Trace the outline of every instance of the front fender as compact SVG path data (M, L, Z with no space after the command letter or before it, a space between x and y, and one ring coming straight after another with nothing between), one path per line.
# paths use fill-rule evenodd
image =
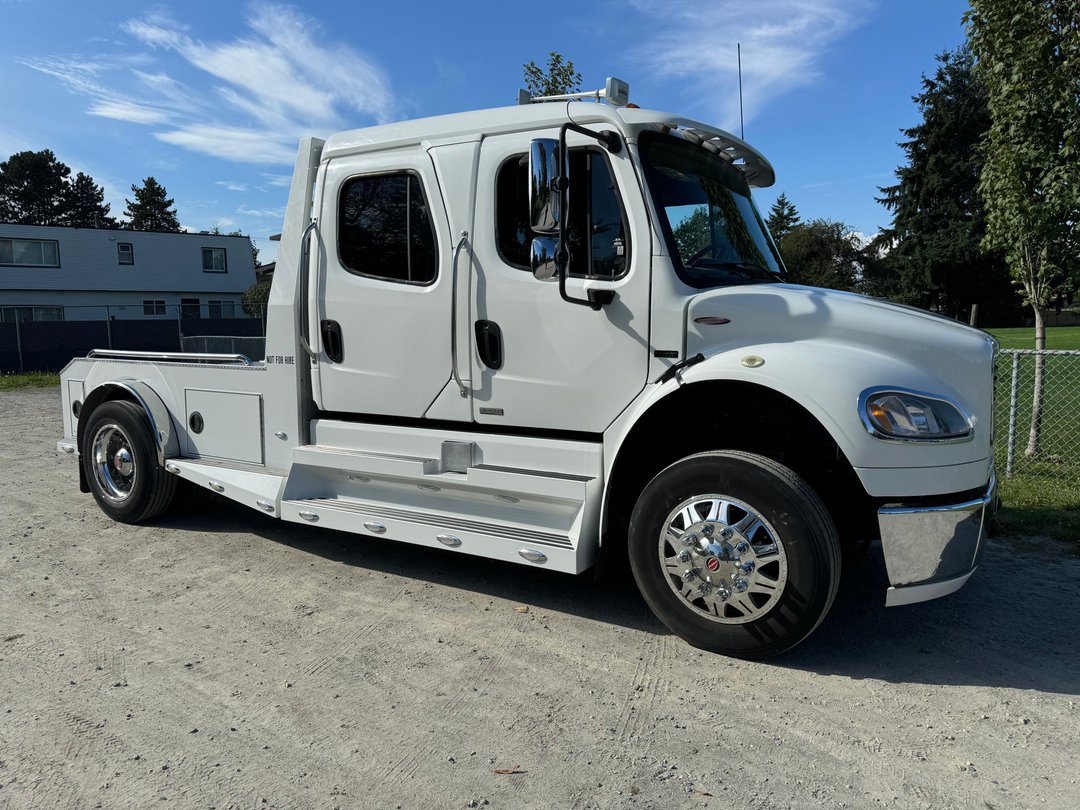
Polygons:
M649 384L604 435L605 480L610 481L624 443L637 424L652 408L682 387L706 381L750 383L777 392L803 407L833 439L855 471L867 493L876 497L917 496L961 491L985 484L990 454L990 380L987 374L986 390L961 390L949 381L901 357L826 338L810 339L789 342L747 344L711 355L666 382ZM869 434L858 414L859 394L873 386L893 386L937 394L955 402L973 417L975 431L972 440L957 444L925 444L884 440ZM605 491L602 514L607 516L609 493ZM678 425L679 430L693 430L693 425ZM748 358L759 358L763 363L745 362Z

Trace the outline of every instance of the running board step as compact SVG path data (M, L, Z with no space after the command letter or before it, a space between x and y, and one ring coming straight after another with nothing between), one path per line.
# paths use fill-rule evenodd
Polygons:
M474 555L513 562L539 565L568 573L580 573L594 563L594 548L577 548L571 532L479 519L474 516L456 515L344 497L321 497L281 501L281 517L286 520L346 531L363 536L382 537L437 549L451 549Z

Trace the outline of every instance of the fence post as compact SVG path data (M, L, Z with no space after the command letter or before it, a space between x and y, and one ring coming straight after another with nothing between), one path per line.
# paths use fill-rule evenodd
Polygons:
M111 325L110 305L106 305L106 320L108 349L113 349L113 343Z
M1014 466L1019 384L1019 368L1020 356L1019 352L1014 352L1012 358L1012 367L1010 397L1010 405L1007 444L1007 456L1005 478L1011 478Z
M15 328L17 349L19 360L19 372L24 373L24 365L21 340L21 331L20 327L21 313L21 308L17 307L14 309L15 315Z

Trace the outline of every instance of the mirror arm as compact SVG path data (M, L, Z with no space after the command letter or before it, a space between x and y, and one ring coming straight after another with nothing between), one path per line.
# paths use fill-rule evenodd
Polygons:
M560 162L560 174L555 180L555 189L559 195L560 213L558 232L559 240L555 260L559 278L559 290L561 298L566 302L585 306L597 311L613 300L615 292L590 290L586 299L581 299L570 296L566 290L568 271L569 253L567 247L567 220L569 182L567 174L569 161L566 138L567 131L571 130L595 139L599 142L611 153L618 153L622 147L622 140L618 133L610 130L598 132L586 128L572 122L562 124L559 136L560 154L564 157Z

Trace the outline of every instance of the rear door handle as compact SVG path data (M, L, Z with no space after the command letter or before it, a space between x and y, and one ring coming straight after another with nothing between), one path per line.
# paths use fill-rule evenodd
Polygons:
M329 360L336 363L342 362L344 349L341 328L339 322L332 320L321 320L320 326L323 348Z

